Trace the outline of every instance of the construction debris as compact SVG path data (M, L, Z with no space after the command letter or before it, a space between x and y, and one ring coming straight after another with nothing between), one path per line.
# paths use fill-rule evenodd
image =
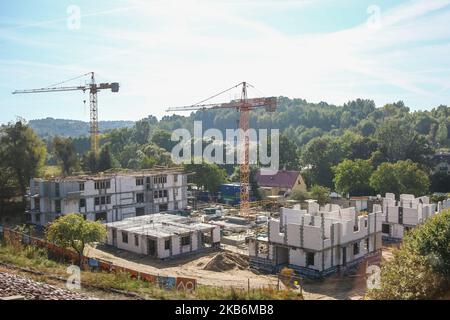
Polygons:
M0 297L8 298L21 296L25 300L92 300L96 299L83 294L59 288L58 287L34 281L27 278L12 274L0 272Z
M206 265L203 269L205 270L219 272L227 271L236 269L241 270L245 270L249 268L249 263L248 259L241 255L235 253L227 252L220 252L213 257Z

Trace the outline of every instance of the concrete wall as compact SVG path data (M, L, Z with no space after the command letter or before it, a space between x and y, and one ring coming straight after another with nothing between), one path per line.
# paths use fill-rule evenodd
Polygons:
M168 210L175 210L187 208L187 175L180 173L162 173L155 176L167 176L167 183L154 183L155 174L136 173L136 175L121 175L106 177L102 180L110 180L110 188L95 189L95 183L101 179L95 179L89 178L77 180L46 181L38 180L30 180L30 194L39 196L40 213L36 207L33 198L31 198L31 222L43 225L54 220L58 215L76 212L85 214L88 220L95 220L95 213L107 212L107 222L118 221L136 215L136 208L142 207L146 214L160 212L160 205L167 204ZM153 199L153 190L167 190L168 197ZM95 205L95 197L110 197L110 203ZM61 199L61 212L57 213L55 207L55 201ZM137 196L140 192L144 194L144 203L137 203ZM144 178L144 185L136 185L136 178ZM85 199L85 207L80 209L80 199ZM147 177L150 177L150 190L147 190ZM84 189L80 191L80 183L84 184ZM59 195L55 190L59 184ZM36 217L36 213L41 215Z

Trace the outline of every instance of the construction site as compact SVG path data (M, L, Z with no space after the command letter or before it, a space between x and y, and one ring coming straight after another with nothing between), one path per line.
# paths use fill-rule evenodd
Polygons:
M416 198L412 195L400 195L399 201L395 202L395 195L377 196L369 208L367 204L368 197L334 200L343 205L328 203L319 206L317 200L307 199L303 201L288 200L291 192L307 192L307 186L299 171L287 170L276 170L270 175L262 173L261 167L255 177L263 199L256 201L250 186L250 130L249 112L263 107L269 113L277 109L277 97L247 98L247 89L253 85L243 82L194 105L171 108L167 112L224 110L236 110L239 114L239 129L243 130L234 148L242 153L238 180L220 185L218 196L200 196L207 191L188 181L188 177L199 173L176 165L143 170L121 170L56 177L31 179L28 196L30 210L26 211L27 222L43 228L66 214L79 213L86 219L103 223L107 231L106 242L87 247L85 257L152 278L188 278L203 285L242 288L275 286L280 288L280 274L285 270L291 270L293 275L304 282L306 293L310 290L310 298L330 298L327 292L340 298L349 298L363 294L364 269L370 264L379 265L383 255L383 238L401 239L405 230L409 230L450 205L447 200L434 206L427 197ZM105 83L97 85L93 71L90 75L91 83L85 86L48 88L17 91L13 93L37 93L81 90L90 92L90 146L92 154L99 154L99 140L97 92L106 88L118 93L119 83ZM238 87L242 98L223 103L206 103L212 99ZM362 281L356 286L347 275L352 275ZM319 283L317 279L328 279Z

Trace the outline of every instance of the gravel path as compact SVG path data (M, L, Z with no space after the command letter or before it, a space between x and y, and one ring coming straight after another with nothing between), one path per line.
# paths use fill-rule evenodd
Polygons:
M83 294L82 294L43 283L37 282L27 278L13 274L0 272L0 297L7 297L19 295L24 296L26 300L92 300L96 299Z

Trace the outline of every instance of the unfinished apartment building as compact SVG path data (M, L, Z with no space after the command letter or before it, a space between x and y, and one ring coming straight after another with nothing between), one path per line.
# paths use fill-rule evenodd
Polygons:
M117 248L148 256L159 259L165 259L196 252L210 248L216 248L220 246L220 227L208 224L199 223L189 218L170 214L155 214L138 217L128 218L117 222L107 223L107 243Z
M88 220L100 220L106 222L119 221L125 218L160 212L181 210L187 207L187 175L177 168L170 170L160 170L94 175L86 175L62 178L44 179L32 179L30 183L30 209L27 213L29 222L38 225L45 225L62 215L75 212L83 214Z
M293 209L281 208L280 219L270 219L268 223L268 237L257 237L249 239L249 251L250 261L253 267L275 273L284 267L292 268L302 275L313 278L320 278L337 271L345 270L356 265L365 258L378 254L381 247L381 208L378 204L374 206L374 212L366 215L359 215L354 207L343 209L336 205L329 204L321 208L316 202L309 201L307 210L301 210L298 204Z
M432 216L440 212L444 209L450 207L450 201L446 200L437 204L430 203L430 198L426 196L415 198L415 196L410 194L401 194L398 201L396 201L395 195L391 193L387 193L383 199L382 208L383 212L382 229L382 235L385 240L400 240L404 237L405 232L424 222Z

